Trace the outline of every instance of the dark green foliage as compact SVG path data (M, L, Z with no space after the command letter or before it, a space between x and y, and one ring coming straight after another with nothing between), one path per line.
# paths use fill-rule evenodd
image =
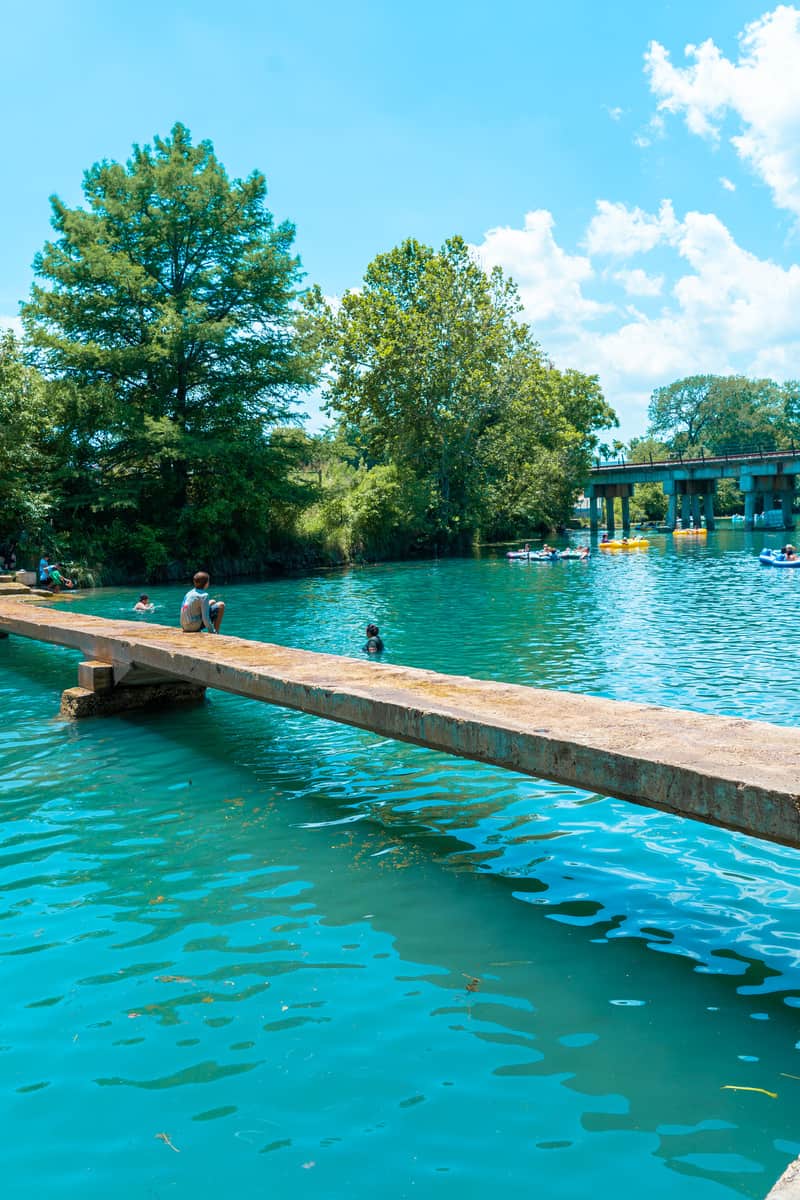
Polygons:
M508 536L565 523L587 472L597 430L615 423L595 378L556 369L545 360L519 315L517 288L498 270L485 274L462 239L453 237L437 252L411 239L371 262L361 291L348 293L335 311L314 288L298 306L301 266L292 252L293 227L274 224L262 175L231 181L207 141L195 145L180 123L168 137L134 149L129 163L101 162L85 173L83 208L52 198L54 238L35 259L37 281L23 310L31 360L26 366L13 339L0 343L0 491L8 537L23 529L63 561L81 560L110 577L175 575L200 562L224 570L255 569L274 558L292 562L388 557L463 545L476 536ZM294 400L324 372L334 429L314 438L291 426Z
M285 501L285 448L274 441L270 430L290 416L293 397L312 380L294 335L292 306L300 277L299 261L290 253L295 230L288 224L276 225L265 205L266 187L263 175L230 181L207 141L193 147L188 130L176 124L170 137L135 149L128 164L98 163L83 178L87 208L71 209L53 197L53 226L58 236L36 257L35 268L40 281L22 315L40 367L63 386L63 486L72 528L128 564L156 571L172 558L256 553L269 536L271 506Z
M53 434L52 418L48 410L45 384L37 371L25 365L20 345L11 331L0 332L0 542L22 539L32 544L40 537L48 519L53 500L46 449Z

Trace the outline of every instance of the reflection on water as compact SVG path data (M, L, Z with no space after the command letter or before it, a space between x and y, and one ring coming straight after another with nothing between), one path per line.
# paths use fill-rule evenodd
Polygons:
M65 725L53 718L59 690L73 681L76 654L12 639L0 643L0 979L6 1000L0 1033L8 1196L155 1197L353 1195L479 1197L492 1187L505 1196L581 1197L601 1191L623 1198L761 1196L796 1152L800 1065L799 892L795 852L549 783L541 783L218 693L199 709ZM367 619L382 625L389 661L789 723L797 719L796 630L800 578L759 568L743 535L719 535L707 546L671 548L659 538L650 553L551 566L484 559L384 567L224 588L227 631L337 653L358 653ZM136 599L132 590L97 594L80 603L92 612L120 616ZM163 621L179 601L179 588L154 594Z

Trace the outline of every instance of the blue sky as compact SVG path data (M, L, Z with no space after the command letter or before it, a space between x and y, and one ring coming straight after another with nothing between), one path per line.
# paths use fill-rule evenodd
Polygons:
M787 379L800 376L800 9L728 0L523 3L294 3L109 3L37 1L36 5L6 7L3 23L3 184L0 190L0 320L12 321L32 282L32 258L49 233L49 194L79 203L82 171L99 158L126 159L133 141L145 142L181 119L198 138L209 137L232 175L264 170L275 216L293 220L308 279L333 296L358 283L370 258L410 234L437 246L450 234L462 233L488 267L498 262L518 280L535 335L556 364L598 372L626 437L643 432L652 388L698 371L741 371Z

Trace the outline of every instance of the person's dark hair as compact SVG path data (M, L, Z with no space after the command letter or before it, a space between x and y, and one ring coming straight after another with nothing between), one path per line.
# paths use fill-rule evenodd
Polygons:
M147 594L141 594L139 598L140 602L144 602L148 601L149 597Z
M366 633L367 637L373 637L379 635L379 630L378 626L373 623L367 624Z
M196 587L203 588L207 586L209 582L209 574L203 571L198 571L193 577L193 582Z

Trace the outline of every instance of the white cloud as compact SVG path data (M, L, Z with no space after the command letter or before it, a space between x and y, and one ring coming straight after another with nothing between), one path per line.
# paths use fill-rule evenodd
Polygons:
M17 338L21 338L23 333L21 317L8 315L0 315L0 330L5 329L9 329L13 331Z
M611 120L616 122L620 120L624 113L624 111L621 107L617 106L612 107L604 106Z
M568 254L557 244L553 235L554 220L550 212L542 209L526 213L523 228L499 227L488 230L480 246L473 249L486 270L498 265L516 280L527 316L532 322L555 321L565 325L573 325L598 316L607 311L608 306L583 296L582 285L592 279L595 270L586 256Z
M670 200L663 200L657 215L651 215L638 208L630 208L623 203L615 203L602 200L597 202L597 212L590 222L586 236L586 246L590 254L626 257L651 250L661 243L672 239L677 235L678 225Z
M652 42L645 56L645 67L653 94L658 98L658 111L683 115L690 132L717 141L724 118L730 113L739 120L739 132L730 139L735 151L771 189L776 204L800 217L800 9L783 4L747 26L740 35L738 60L730 61L710 39L698 46L688 45L684 52L691 65L674 67L668 51L659 42Z
M633 296L655 296L660 294L663 288L664 276L652 276L640 268L620 270L613 275L614 279L621 284L627 294Z
M728 178L722 175L719 180L722 187L727 191L732 192L736 192L736 184L734 183Z
M630 259L659 247L665 273L655 276L626 261L614 272L596 272L590 256L572 255L555 241L552 218L548 212L529 213L523 229L490 230L476 252L486 266L498 264L520 282L525 311L543 348L558 364L598 374L609 401L622 418L622 436L644 432L648 397L654 388L691 373L741 373L779 378L800 377L800 342L797 315L800 310L800 264L784 267L741 248L717 215L691 211L679 220L668 200L662 203L657 213L600 200L584 241L593 253ZM643 312L628 304L601 303L611 281L621 284L628 296L664 296L656 313ZM536 259L540 245L546 252ZM665 276L673 281L668 291Z

